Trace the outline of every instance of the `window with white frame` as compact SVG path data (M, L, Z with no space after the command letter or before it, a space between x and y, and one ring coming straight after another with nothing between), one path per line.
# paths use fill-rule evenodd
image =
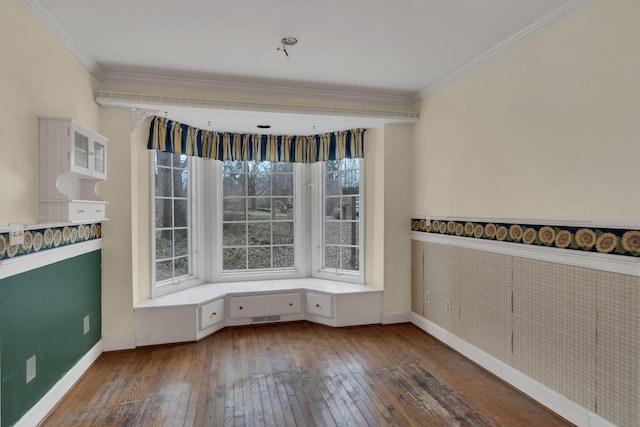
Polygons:
M222 272L235 272L263 270L293 270L296 266L295 246L297 239L295 228L297 205L294 185L295 179L294 163L281 163L246 161L224 161L221 172L222 188Z
M358 159L343 159L323 162L319 166L320 170L315 176L319 176L320 188L316 196L319 200L315 201L322 211L318 214L314 240L316 249L314 264L318 276L340 276L350 281L362 282L363 236L361 172L362 161Z
M155 187L153 198L154 252L155 296L204 282L289 278L310 276L363 284L363 205L361 181L362 159L347 159L310 164L243 161L213 161L199 159L198 174L193 169L195 163L185 156L154 151L152 164ZM194 236L202 237L195 246Z
M189 158L183 155L154 151L152 163L154 183L153 207L153 249L154 261L153 268L154 282L156 288L176 283L191 278L193 270L192 243L192 202L190 164Z

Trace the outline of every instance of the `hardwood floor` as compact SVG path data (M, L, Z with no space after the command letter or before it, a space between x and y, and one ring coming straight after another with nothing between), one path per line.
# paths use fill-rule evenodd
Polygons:
M411 324L334 328L305 322L227 328L196 343L140 348L135 350L103 354L41 425L46 426L411 426L563 426L570 425Z

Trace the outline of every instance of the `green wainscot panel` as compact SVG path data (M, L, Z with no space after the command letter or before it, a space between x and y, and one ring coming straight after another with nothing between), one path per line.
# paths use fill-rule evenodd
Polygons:
M98 250L0 280L0 346L1 404L0 427L7 427L14 424L43 396L101 339L101 251ZM26 384L26 361L33 356L36 361L36 377ZM89 315L89 333L84 333L84 317Z

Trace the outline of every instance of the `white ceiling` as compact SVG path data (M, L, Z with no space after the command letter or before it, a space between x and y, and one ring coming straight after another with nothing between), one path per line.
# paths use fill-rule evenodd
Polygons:
M338 98L394 100L407 104L429 90L441 85L449 77L480 58L491 56L491 52L506 41L520 39L569 13L586 0L200 0L22 0L90 70L104 80L137 81L170 79L175 82L187 81L275 91L281 90L331 94ZM300 41L291 49L289 59L278 49L284 36L294 36ZM255 126L255 117L251 117L251 126Z

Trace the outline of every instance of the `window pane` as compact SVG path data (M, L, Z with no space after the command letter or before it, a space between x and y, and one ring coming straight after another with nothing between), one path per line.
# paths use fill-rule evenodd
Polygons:
M248 269L264 269L271 268L271 247L264 248L264 247L253 248L251 246L248 250Z
M293 173L294 169L294 164L289 162L280 162L276 163L272 163L272 171L275 172L282 172Z
M328 172L334 171L338 171L340 168L341 161L334 160L330 160L325 162L325 171Z
M359 194L359 184L360 186L359 177L359 171L346 171L342 173L342 178L341 182L342 188L342 194L346 195Z
M223 203L223 221L242 221L246 220L246 199L238 198L234 198L230 199L225 199Z
M247 200L249 205L248 208L248 220L269 220L271 216L271 198L248 198Z
M188 156L183 154L179 154L181 155L174 155L174 167L185 168L187 167L188 163Z
M228 248L223 250L223 268L226 270L242 270L246 269L246 248Z
M273 198L273 214L271 218L281 220L292 219L294 215L293 197L289 198Z
M340 244L345 245L355 246L359 246L359 222L342 222L342 232L340 236L341 238Z
M332 196L341 194L341 182L339 173L327 173L325 176L325 196Z
M155 151L156 163L157 165L162 166L171 166L171 161L173 154L159 151Z
M347 170L359 171L359 159L350 159L346 158L337 162L341 163L342 168L341 169L346 171Z
M173 257L173 230L165 230L161 231L156 231L156 259L164 259Z
M173 173L174 197L187 197L188 185L188 175L187 171L183 169L184 170L174 170Z
M187 200L174 200L174 227L186 227L188 224L188 205Z
M272 194L275 196L293 196L293 175L289 174L277 174L273 176L272 185Z
M267 245L271 244L271 222L255 222L248 224L248 246Z
M273 225L273 245L286 244L294 244L294 226L293 222L274 222Z
M242 246L246 245L246 223L227 223L223 225L223 246Z
M340 198L338 197L333 197L331 198L326 198L325 203L325 217L328 219L341 219Z
M231 172L229 173L238 172L244 172L245 170L245 162L243 161L224 161L223 164L223 170L226 172Z
M246 194L246 174L229 173L225 173L223 179L223 192L225 196L240 196L244 197Z
M179 258L174 261L174 276L176 277L187 276L189 273L189 264L187 256L182 258Z
M295 266L294 261L294 246L275 246L273 249L273 268L292 268Z
M271 196L271 175L264 173L256 174L252 173L247 176L247 196Z
M252 173L268 173L272 171L272 163L267 161L262 162L248 161L246 163L246 171Z
M340 246L325 246L325 268L340 269Z
M186 256L188 253L188 229L179 229L174 231L174 236L175 240L174 247L174 256L178 257L179 256Z
M156 176L155 191L156 196L163 197L172 197L172 182L171 169L165 168L157 168Z
M342 216L341 216L343 220L354 220L358 218L359 212L359 197L344 197L341 201L341 206Z
M325 244L339 244L341 239L340 238L340 222L335 221L333 222L325 222Z
M155 225L156 228L171 228L173 225L173 204L171 199L156 199L155 220L156 224Z
M357 248L341 247L342 263L342 270L350 270L355 271L359 270L359 249Z
M173 261L169 260L170 261L162 261L156 263L156 282L158 282L169 279L173 278Z

